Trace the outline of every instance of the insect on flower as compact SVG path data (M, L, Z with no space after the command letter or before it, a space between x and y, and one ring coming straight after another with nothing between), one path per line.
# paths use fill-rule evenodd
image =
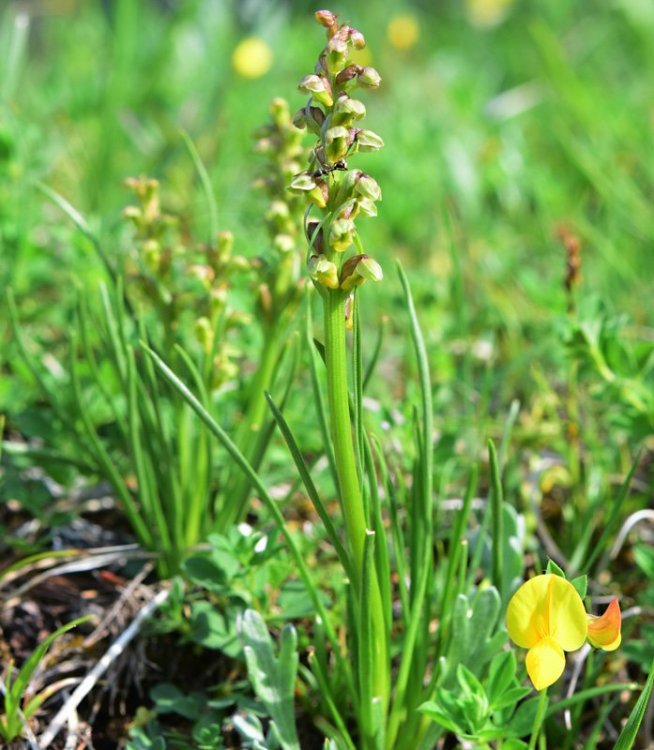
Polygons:
M516 645L528 649L526 660L527 671L534 686L539 691L545 689L558 680L565 668L565 651L574 651L580 648L588 637L590 644L608 651L616 649L620 643L621 616L618 602L614 599L600 618L587 614L580 596L572 584L564 578L553 574L543 574L532 578L521 586L509 602L506 620L509 635Z

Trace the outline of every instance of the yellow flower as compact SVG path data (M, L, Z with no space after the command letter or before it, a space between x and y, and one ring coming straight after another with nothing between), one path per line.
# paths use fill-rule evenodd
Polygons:
M273 54L268 44L261 38L252 36L244 39L238 44L233 53L232 58L232 65L236 72L243 77L252 79L260 77L267 73L272 66L273 58Z
M507 610L506 622L509 635L518 646L529 649L526 660L527 671L534 686L539 692L557 681L565 669L564 651L573 651L579 649L587 638L594 646L609 650L617 648L620 643L620 612L617 600L613 600L602 617L587 615L581 598L571 583L564 578L553 574L543 574L535 577L523 584L510 600Z
M509 602L506 619L509 636L518 646L529 649L526 661L527 670L534 687L540 691L552 684L561 676L565 667L564 651L573 651L579 649L586 639L588 630L586 611L579 595L570 582L563 578L552 574L545 574L534 577L522 585Z
M418 39L419 35L419 27L418 23L414 17L409 15L402 15L392 18L389 22L387 28L387 37L392 46L399 50L407 50L414 46Z

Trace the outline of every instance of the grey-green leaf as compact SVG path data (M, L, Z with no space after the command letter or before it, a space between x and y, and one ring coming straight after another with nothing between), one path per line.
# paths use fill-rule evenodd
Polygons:
M301 750L296 731L293 697L298 665L297 640L296 632L292 625L288 624L283 628L280 638L279 658L275 653L275 647L265 622L259 613L253 610L246 610L241 620L240 635L243 643L249 677L257 696L265 706L271 718L272 723L271 732L279 742L283 750Z

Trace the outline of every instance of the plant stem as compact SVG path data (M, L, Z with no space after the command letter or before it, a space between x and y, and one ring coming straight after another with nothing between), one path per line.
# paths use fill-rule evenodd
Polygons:
M545 715L548 703L547 692L546 688L539 692L539 701L530 739L528 750L535 750L537 741Z
M345 324L345 294L337 290L331 290L324 295L325 321L325 359L327 375L328 403L341 506L353 560L353 568L356 579L353 583L358 597L361 593L364 547L367 527L361 490L359 483L349 402ZM384 715L388 703L390 684L386 627L377 572L373 565L371 573L370 614L373 647L372 682L375 697L380 699Z
M264 393L270 388L279 354L279 336L272 331L265 331L259 367L250 386L248 402L235 441L245 457L254 468L258 468L259 443L265 418L267 413L267 404ZM225 504L217 519L217 528L224 530L229 529L234 524L241 520L247 506L247 496L252 482L238 470L234 471L224 494Z

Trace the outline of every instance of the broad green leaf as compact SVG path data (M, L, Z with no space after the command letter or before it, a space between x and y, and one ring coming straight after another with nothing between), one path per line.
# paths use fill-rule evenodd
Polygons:
M532 730L539 704L540 697L535 697L525 701L521 704L512 718L507 728L507 738L513 738L518 739L527 736Z
M488 681L488 695L491 706L496 707L499 700L515 678L516 670L516 660L514 650L503 651L496 655L491 662Z

